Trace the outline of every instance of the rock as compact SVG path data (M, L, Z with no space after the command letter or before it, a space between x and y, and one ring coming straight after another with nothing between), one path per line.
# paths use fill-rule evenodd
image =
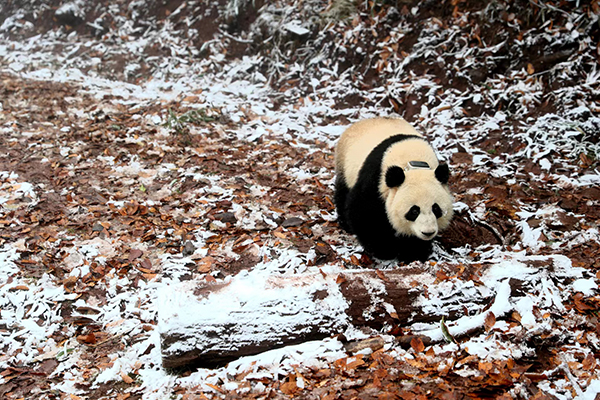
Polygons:
M237 222L237 218L235 217L234 213L230 212L221 212L223 213L216 214L214 217L215 219L220 221L224 223L233 223Z
M286 219L281 223L281 226L285 228L292 227L297 227L303 224L304 222L301 218L295 217L291 217Z
M188 256L192 255L195 251L196 249L194 245L193 245L191 241L187 241L185 244L182 252L183 256Z

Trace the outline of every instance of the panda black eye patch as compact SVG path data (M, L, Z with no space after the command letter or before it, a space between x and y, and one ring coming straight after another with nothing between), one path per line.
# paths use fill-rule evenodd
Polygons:
M440 218L443 214L443 213L440 206L436 203L434 203L432 207L432 211L436 218Z
M420 209L418 206L414 205L415 206L412 206L410 210L406 213L405 218L409 221L413 222L416 220L420 213Z

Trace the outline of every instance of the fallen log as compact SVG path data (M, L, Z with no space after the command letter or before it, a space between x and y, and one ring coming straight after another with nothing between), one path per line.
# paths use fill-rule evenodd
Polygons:
M524 305L530 304L532 294L547 302L548 293L556 295L549 306L561 307L560 295L568 283L583 274L581 269L573 268L567 258L562 256L530 257L515 255L515 259L495 261L478 265L478 269L469 271L464 266L443 264L407 267L384 271L376 270L309 269L302 274L283 274L260 266L218 283L178 282L164 289L159 310L159 325L164 367L169 369L218 367L240 357L310 340L316 340L342 333L351 325L355 327L368 327L380 332L395 326L412 328L408 339L417 335L427 344L445 340L438 322L445 317L449 335L462 336L483 327L491 312L496 319L508 314L520 300L529 296ZM534 316L526 315L523 320Z
M309 273L296 276L273 276L271 271L255 270L251 272L244 271L223 284L205 284L199 287L186 281L186 288L175 287L167 291L167 297L163 298L159 311L163 364L164 368L197 367L212 367L219 366L242 356L256 354L270 349L311 340L318 340L344 330L347 325L347 318L344 313L346 305L336 284L319 273Z

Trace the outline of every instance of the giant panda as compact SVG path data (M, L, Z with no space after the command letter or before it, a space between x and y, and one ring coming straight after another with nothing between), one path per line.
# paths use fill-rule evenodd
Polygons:
M406 262L425 261L431 255L433 238L450 224L453 213L453 198L448 188L449 172L448 164L440 164L431 145L405 120L398 118L374 118L360 121L347 128L338 141L335 152L336 179L335 184L335 200L340 226L349 233L353 233L368 254L383 260L396 259Z

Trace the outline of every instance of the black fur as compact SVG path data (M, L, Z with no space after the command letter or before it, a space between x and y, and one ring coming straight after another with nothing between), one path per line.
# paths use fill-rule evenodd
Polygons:
M385 204L379 193L379 184L382 172L381 167L382 159L385 152L391 145L407 139L416 138L422 139L421 137L412 135L395 135L385 140L373 149L366 159L360 170L357 182L353 188L349 189L343 176L337 176L335 199L340 226L348 232L355 234L367 253L379 259L397 259L404 262L411 262L415 260L425 261L430 255L432 250L432 245L430 241L425 241L413 236L398 236L388 220L385 208Z
M432 211L436 217L437 218L439 219L440 218L443 216L443 211L442 211L440 206L436 203L434 203L432 207Z
M341 227L347 232L352 234L353 232L350 226L347 221L345 212L341 212L341 210L345 210L345 206L347 197L349 192L349 189L345 181L344 177L338 174L335 181L335 191L334 200L338 214L338 222Z
M388 168L386 172L386 183L389 188L395 187L399 187L403 183L405 179L405 175L403 169L397 166L393 166Z
M440 181L444 185L448 183L449 177L449 168L447 164L439 164L435 171L435 175L439 182Z
M406 212L405 218L409 221L413 222L416 221L416 220L420 214L420 207L413 205L407 213Z

